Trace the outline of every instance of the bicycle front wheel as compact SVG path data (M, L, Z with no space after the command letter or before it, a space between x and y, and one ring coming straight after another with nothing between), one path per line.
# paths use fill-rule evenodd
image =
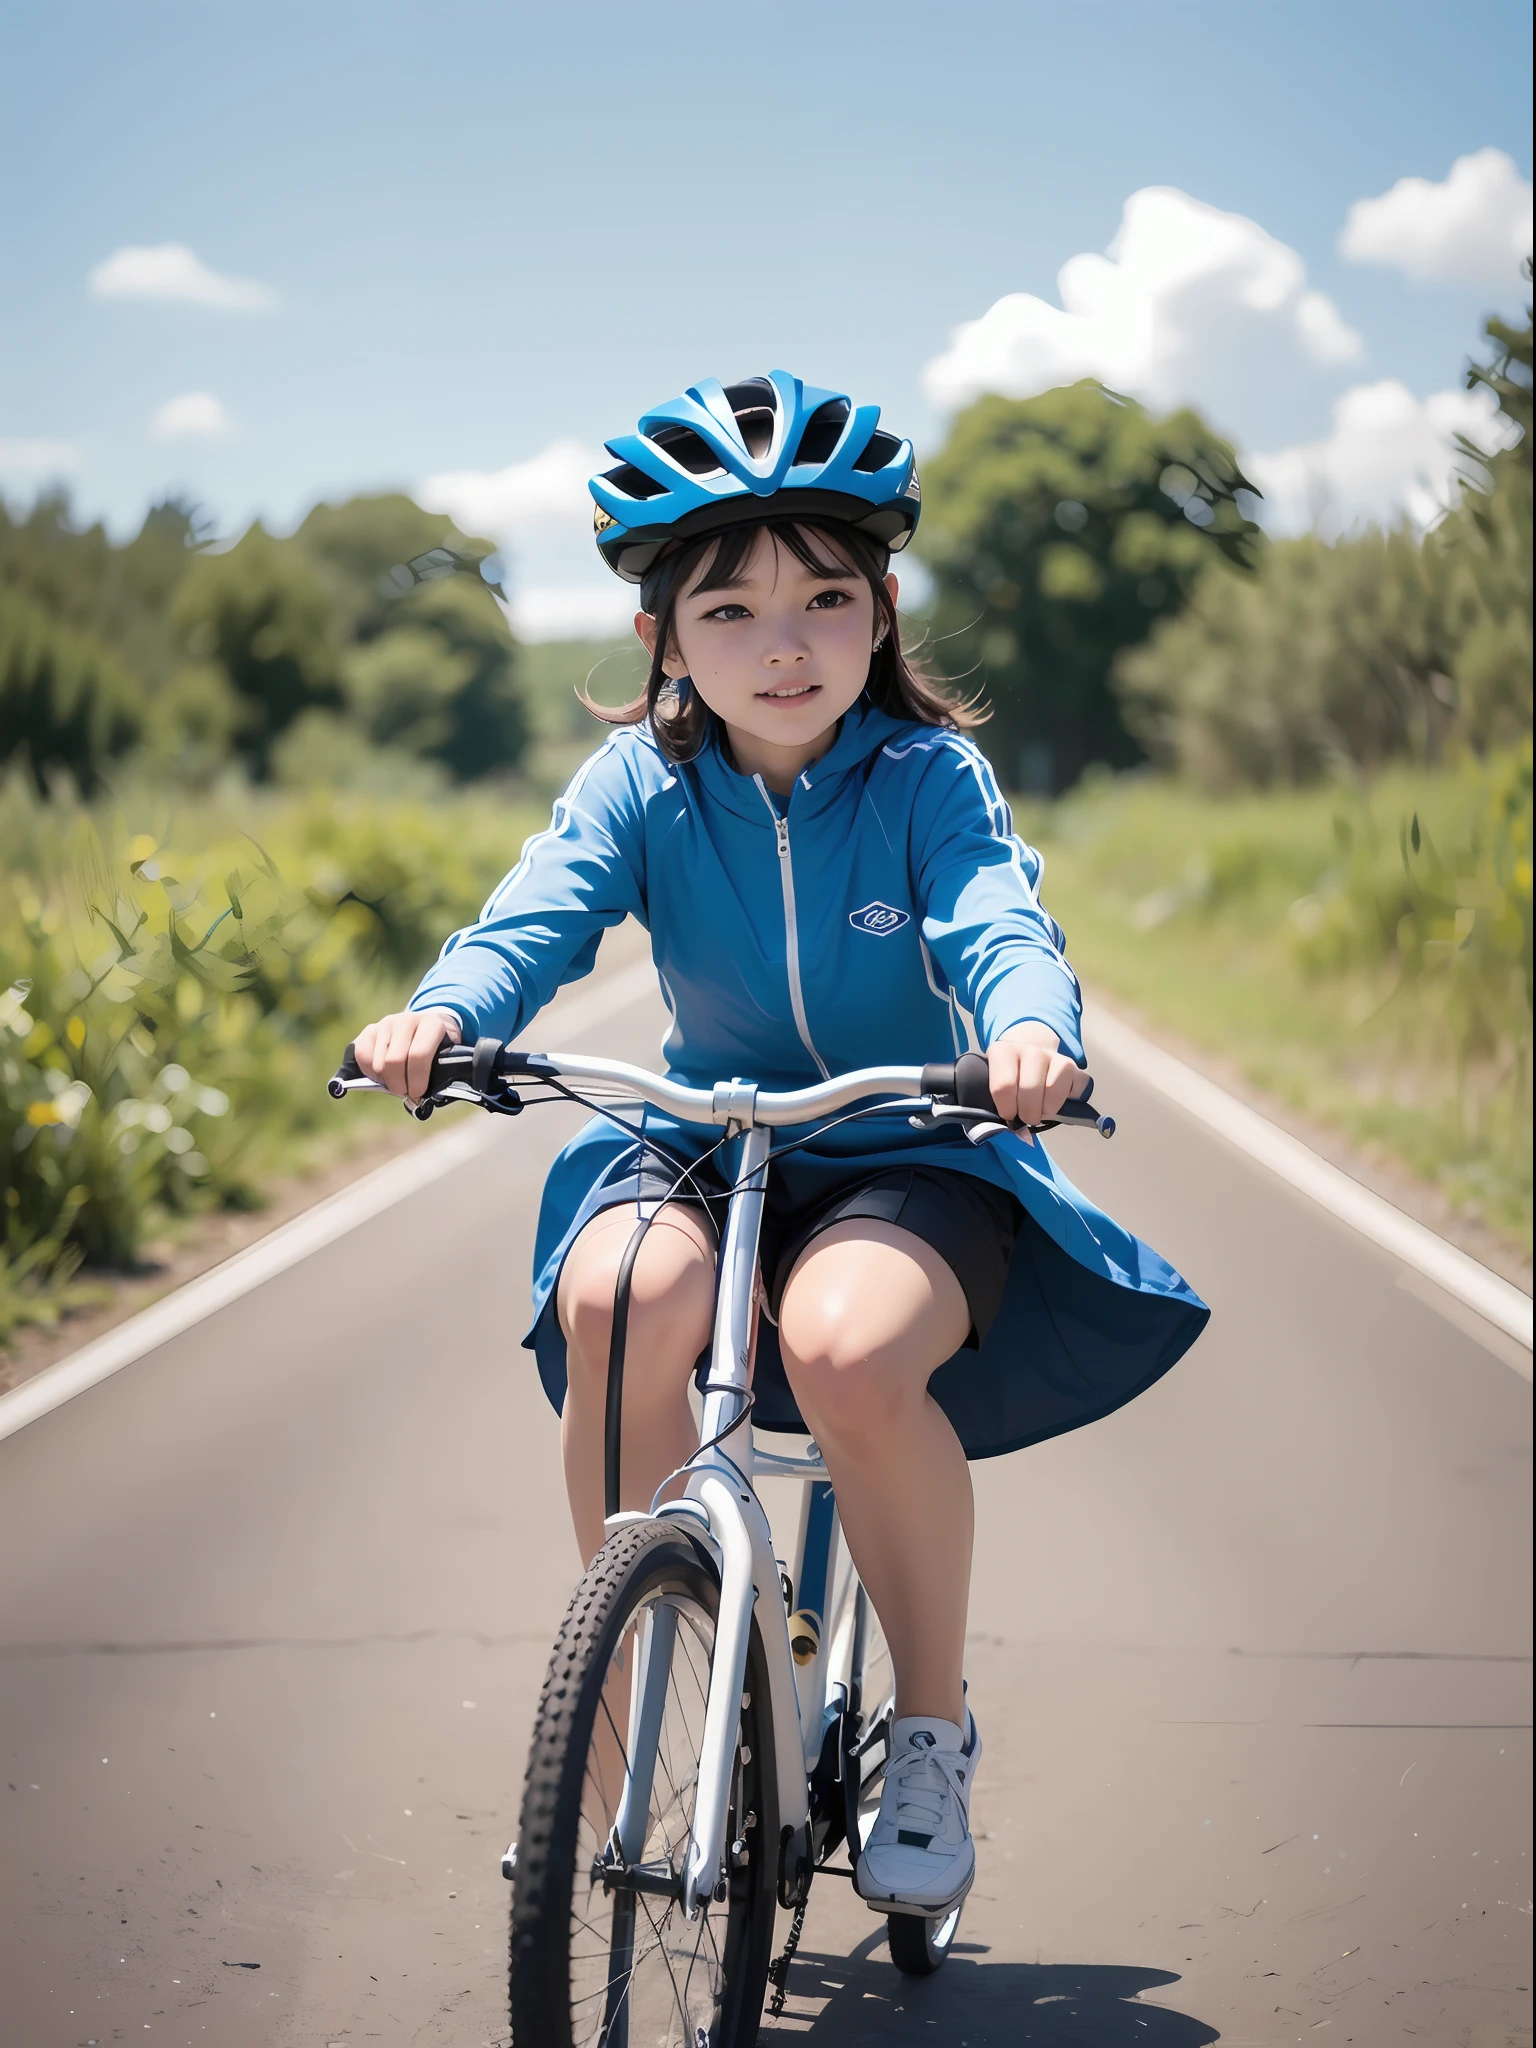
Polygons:
M756 2040L774 1929L778 1824L767 1675L756 1626L752 1630L727 1829L727 1896L705 1901L689 1923L677 1896L690 1842L719 1601L716 1575L688 1538L661 1520L629 1525L608 1541L579 1585L556 1643L538 1712L523 1795L511 1914L510 2005L513 2041L521 2048L737 2048Z

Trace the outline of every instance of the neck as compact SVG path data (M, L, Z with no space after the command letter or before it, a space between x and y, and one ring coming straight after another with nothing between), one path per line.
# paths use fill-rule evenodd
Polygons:
M837 720L811 741L792 746L781 745L766 741L736 726L723 722L731 758L739 773L750 777L760 776L768 788L787 796L802 773L829 751L838 736L841 720Z

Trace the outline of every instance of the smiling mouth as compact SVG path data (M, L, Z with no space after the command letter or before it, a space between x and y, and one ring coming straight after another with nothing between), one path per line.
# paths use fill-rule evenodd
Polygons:
M760 699L771 701L793 701L807 696L818 691L821 686L814 684L806 684L797 686L787 687L757 693Z

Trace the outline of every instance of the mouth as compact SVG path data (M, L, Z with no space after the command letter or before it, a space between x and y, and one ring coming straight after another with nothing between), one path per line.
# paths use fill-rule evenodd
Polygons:
M819 692L821 686L814 684L803 684L764 691L756 693L758 701L781 702L790 702L799 701Z

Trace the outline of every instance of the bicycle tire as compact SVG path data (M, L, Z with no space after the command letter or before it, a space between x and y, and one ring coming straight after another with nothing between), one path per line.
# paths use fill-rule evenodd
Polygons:
M918 1977L931 1975L941 1967L951 1951L963 1910L963 1902L945 1915L933 1918L912 1914L891 1914L887 1916L888 1945L892 1963L902 1974Z
M617 1656L646 1612L675 1611L676 1636L669 1654L667 1708L685 1734L673 1743L670 1717L660 1740L671 1762L657 1764L664 1790L654 1792L645 1827L667 1837L667 1862L680 1863L691 1813L684 1760L690 1712L700 1725L709 1669L698 1669L698 1653L711 1652L720 1591L714 1569L688 1536L662 1520L628 1525L608 1541L578 1585L557 1638L537 1713L522 1800L510 1924L509 2003L513 2042L522 2048L623 2048L629 2039L648 2048L745 2048L757 2038L775 1924L779 1828L767 1668L755 1621L751 1631L728 1841L744 1844L740 1861L731 1860L726 1901L707 1903L691 1929L675 1902L599 1886L591 1856L602 1814L612 1815L601 1784L605 1771L621 1778L629 1752L614 1752L611 1677Z

